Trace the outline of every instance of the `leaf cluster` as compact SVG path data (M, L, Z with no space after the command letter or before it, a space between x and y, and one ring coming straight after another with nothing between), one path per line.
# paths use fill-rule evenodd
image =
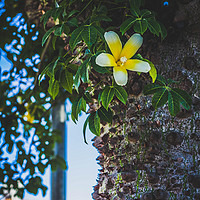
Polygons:
M123 34L127 31L132 27L134 31L143 35L148 28L150 32L159 37L160 34L162 39L163 39L167 36L167 32L166 29L161 22L158 21L155 16L155 13L147 9L141 9L142 4L142 0L129 0L130 4L130 14L127 15L128 17L122 24L120 28L120 30L122 33Z
M163 106L167 103L168 103L168 108L171 115L175 116L179 113L180 109L180 105L181 105L187 110L189 110L191 106L192 100L190 95L186 92L185 91L178 88L171 87L171 84L176 82L171 79L166 79L160 75L159 74L155 83L149 84L144 88L144 94L147 95L153 94L152 103L152 104L154 107L156 109Z
M99 94L98 100L99 104L102 103L102 106L95 111L91 113L90 114L86 120L84 126L83 130L84 140L87 144L86 139L85 133L86 129L88 123L89 124L89 128L92 133L98 136L100 135L100 120L104 121L102 122L112 123L113 117L113 112L109 106L114 97L115 96L116 96L118 100L122 102L125 105L128 97L128 95L124 88L120 86L116 85L113 86L109 86L105 87L104 88ZM80 110L82 106L80 104ZM74 105L73 103L72 108ZM73 110L72 113L73 115Z

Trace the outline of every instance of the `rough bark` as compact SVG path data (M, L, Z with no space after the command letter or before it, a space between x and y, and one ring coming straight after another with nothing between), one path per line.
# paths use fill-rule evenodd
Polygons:
M152 108L150 98L141 95L142 88L146 81L144 77L140 77L134 73L129 73L129 79L132 79L129 86L129 101L125 107L121 104L113 105L113 109L115 114L112 126L104 126L100 137L95 137L93 145L97 148L100 154L97 160L102 169L100 170L98 183L94 188L93 198L96 200L111 200L139 199L143 200L188 199L200 199L200 116L199 80L200 72L200 26L199 22L200 18L200 1L196 0L190 1L180 1L178 3L179 8L174 17L173 27L168 28L168 36L166 40L161 42L149 35L145 35L143 48L141 53L155 64L159 72L163 74L166 78L170 78L180 81L179 87L192 94L193 102L191 110L187 111L183 109L176 117L171 117L167 109L167 105L156 111Z

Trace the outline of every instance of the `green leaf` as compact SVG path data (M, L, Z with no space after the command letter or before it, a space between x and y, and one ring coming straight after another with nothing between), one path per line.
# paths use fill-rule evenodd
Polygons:
M58 25L57 27L56 25L56 28L54 32L54 35L59 36L61 35L63 30L63 25L61 26L62 25Z
M130 8L132 8L130 10L133 15L139 17L140 13L140 7L142 2L140 1L142 0L129 0L130 4Z
M52 44L54 51L56 48L55 47L56 43L57 37L58 36L54 35L52 40Z
M141 17L145 17L146 18L152 15L152 12L146 9L142 9L144 10L141 10Z
M82 34L84 30L84 26L81 26L79 27L73 31L71 37L69 41L70 46L72 49L73 50L78 43L82 40Z
M57 95L58 95L59 91L59 82L51 79L49 81L49 86L48 91L50 95L51 95L54 100Z
M113 115L113 113L109 107L107 111L103 106L97 110L99 116L101 120L106 121L104 122L112 123Z
M55 68L57 67L58 61L59 61L61 57L59 56L54 63L53 68L48 68L51 69L52 69L52 74L54 77ZM49 69L49 71L50 71L50 70Z
M89 48L96 42L97 38L97 32L96 28L91 25L89 26L85 26L84 31L82 33L82 37L85 42Z
M56 158L57 163L60 167L61 169L66 170L67 168L67 166L65 160L61 157L57 155Z
M98 99L99 104L101 101L101 96L103 91L101 89L99 92Z
M157 92L161 89L164 88L164 87L154 83L155 84L150 84L146 85L143 91L144 95L148 95L153 94Z
M103 39L101 40L105 40L104 35L105 32L104 29L99 26L97 26L93 25L93 28L94 26L97 31L97 34Z
M89 92L85 92L83 96L83 97L86 101L88 103L92 103L92 101L93 103L92 98Z
M42 47L44 45L46 41L54 30L56 29L56 26L55 26L51 28L44 34L44 35L42 39Z
M55 8L59 8L60 7L56 0L55 1Z
M71 10L73 11L69 12L68 17L69 18L75 14L76 13L80 11L77 10Z
M93 22L98 22L102 21L111 22L112 20L112 19L105 15L99 15L95 17L94 16L91 20L91 24Z
M10 141L10 142L7 149L9 153L11 153L13 148L13 141Z
M151 68L150 72L149 70L149 75L151 76L153 84L156 80L157 76L157 71L153 63L150 61L146 59L142 59L147 62L148 62Z
M142 4L142 0L129 0L131 8L134 8L132 9L136 8L140 8L141 4Z
M133 57L133 59L137 59L141 60L148 61L147 59L143 59L142 55L140 54L135 54Z
M159 23L153 18L147 18L148 26L149 30L154 34L156 34L159 38L159 34L161 30Z
M123 87L119 86L115 86L114 88L115 90L115 94L120 101L126 105L127 100L128 96L127 92L126 91Z
M70 73L66 68L60 75L60 82L63 88L67 91L72 94L73 81L73 77L72 73Z
M136 20L133 27L135 32L142 34L147 30L147 23L146 19L142 19L140 20Z
M56 158L52 158L49 162L49 163L51 166L51 171L54 172L56 171L58 166L57 163Z
M60 8L56 8L54 12L53 11L52 16L54 20L54 21L58 20L56 19L60 17L64 10L63 7L58 7Z
M32 179L29 179L29 182L25 187L27 190L29 192L36 195L38 190L38 187L33 187L33 185L32 185L30 180Z
M186 110L189 110L192 102L192 99L190 95L186 92L185 91L178 88L171 88L171 92L177 99L182 105Z
M164 25L160 22L158 22L160 26L160 31L162 40L164 40L165 39L167 35L167 31Z
M162 88L157 92L155 93L152 99L152 104L154 108L157 108L162 106L167 102L168 98L168 90L167 92L166 88Z
M69 25L68 27L65 23L63 26L63 31L67 36L69 34L70 30Z
M83 111L86 112L86 102L84 98L82 96L81 98L79 97L73 101L72 106L72 113L71 113L73 117L73 119L76 119L72 121L76 122L74 121L77 120L78 120L78 116L82 110Z
M168 108L171 115L174 116L180 111L180 103L176 96L173 92L168 92Z
M157 75L156 83L160 84L158 85L166 86L167 84L167 83L164 77L160 75Z
M122 36L127 30L129 30L132 25L133 27L133 25L137 19L133 18L129 18L123 22L120 28L120 31L122 32Z
M40 162L37 164L38 170L42 173L40 174L44 174L46 167L46 165L45 165Z
M85 112L86 112L86 102L84 98L82 96L81 100L80 104L81 102L80 106L80 109Z
M81 75L81 78L84 83L87 83L89 80L89 72L88 74L89 67L89 63L91 59L91 56L90 56L82 63L81 67L82 65L81 69L81 73L80 71Z
M76 73L74 81L75 88L78 92L78 88L80 84L80 77L84 83L87 83L89 80L89 72L88 74L89 63L91 59L91 56L89 56L78 68L77 72Z
M72 120L74 121L73 118L76 119L74 120L78 120L78 115L80 111L79 107L78 107L80 99L81 98L78 98L72 102L72 110L71 115L73 116Z
M55 81L54 77L51 77L49 80L49 86L48 91L51 96L52 96L52 95L53 91L52 93L53 87L53 85Z
M75 76L74 83L75 88L78 92L78 88L80 84L81 70L82 66L79 66Z
M68 25L74 27L78 27L78 21L75 17L73 18L72 18L69 20L67 22Z
M83 128L83 133L84 141L87 145L88 144L86 138L86 129L89 122L89 116L88 116L84 123Z
M93 112L95 113L91 113L89 117L89 128L91 132L97 136L100 136L100 119L97 113L98 112Z
M53 8L52 10L48 10L41 18L40 21L44 20L43 21L44 27L45 29L46 23L49 21L47 20L51 17L53 10Z
M115 93L115 89L112 87L106 87L103 91L101 96L102 104L107 111L109 106L109 105L113 98Z
M166 80L168 81L167 82L168 86L172 84L173 83L177 83L175 84L179 83L179 81L175 81L170 78Z
M73 114L71 114L71 118L74 123L76 124L76 120Z
M150 77L151 75L152 81L154 83L157 77L157 71L153 63L150 63L151 69L149 72Z
M48 73L46 72L50 69L48 68L52 68L54 64L54 62L50 62L52 63L49 63L41 73L39 79L39 85L44 75Z
M48 188L45 186L43 185L39 187L42 189L42 193L43 197L45 196Z

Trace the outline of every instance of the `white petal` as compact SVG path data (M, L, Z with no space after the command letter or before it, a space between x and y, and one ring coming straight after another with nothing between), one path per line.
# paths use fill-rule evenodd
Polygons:
M105 67L110 66L115 66L117 65L114 58L111 54L106 53L102 53L100 54L96 57L96 61L95 59L97 65Z
M125 85L126 85L128 78L127 70L125 68L119 67L115 67L114 66L113 71L114 78L117 84L122 86Z
M115 59L115 61L118 61L119 59L120 54L122 50L122 45L121 41L119 37L115 32L111 31L107 32L105 32L104 36L107 43Z
M120 57L126 57L128 59L132 57L138 50L141 47L143 40L142 36L139 34L133 34L131 37L126 43L122 50Z
M127 70L135 71L138 72L142 72L146 73L150 71L151 67L150 67L149 63L141 60L135 59L131 59L127 60L127 61L124 66Z

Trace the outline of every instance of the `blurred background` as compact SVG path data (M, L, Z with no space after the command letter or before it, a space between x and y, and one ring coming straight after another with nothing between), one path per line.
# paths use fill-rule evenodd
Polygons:
M31 175L31 168L27 167L25 175L19 165L22 161L22 167L27 165L29 158L24 155L21 162L19 159L23 152L18 145L23 144L23 148L31 153L31 155L38 155L38 151L35 149L28 150L34 141L29 139L34 138L35 132L31 126L32 120L38 119L31 119L29 111L27 110L22 111L24 114L22 119L9 124L8 116L7 112L20 114L15 111L15 106L13 106L16 102L17 107L22 104L27 108L27 103L23 104L24 98L28 96L28 92L33 89L34 77L38 71L36 66L41 62L39 52L35 51L32 45L40 44L41 48L41 37L39 32L35 28L35 23L27 27L27 22L20 10L19 4L23 8L23 1L0 1L1 29L1 33L0 37L1 41L0 56L0 89L1 93L0 102L0 126L1 130L0 139L0 144L1 150L0 157L1 161L0 166L0 174L1 180L0 189L0 200L8 199L17 200L21 198L15 196L16 191L11 189L10 193L5 193L4 183L6 183L12 188L19 178L23 178L28 186ZM66 113L64 113L65 117L64 127L63 132L65 140L64 155L67 167L64 174L64 180L60 180L60 184L52 180L52 173L49 164L41 161L41 166L45 165L45 168L40 168L39 171L36 171L37 177L41 177L42 186L40 192L34 192L32 188L25 191L24 200L31 200L35 199L42 200L52 200L52 185L65 184L64 187L66 195L65 199L71 200L75 200L79 199L86 200L92 199L91 194L93 191L93 187L96 183L97 175L99 167L96 161L98 154L96 149L92 145L91 139L94 137L87 128L87 139L88 145L84 143L82 132L84 122L87 115L80 116L80 120L75 124L67 114L71 109L71 104L69 100L64 102ZM43 113L46 109L51 119L51 110L50 106L51 102L47 100L43 105ZM14 131L19 134L16 136L6 137L6 131ZM33 105L37 100L33 94L29 99ZM38 95L42 97L50 98L39 90ZM37 122L49 129L44 120ZM16 175L12 176L14 172L20 174L21 177ZM32 160L36 167L37 162ZM55 147L51 147L60 149L59 145ZM46 145L50 142L47 138ZM5 89L3 85L9 86ZM3 105L4 100L7 105ZM23 48L29 45L29 48ZM37 136L34 140L37 141ZM55 164L58 161L54 160ZM36 177L34 174L32 178Z

